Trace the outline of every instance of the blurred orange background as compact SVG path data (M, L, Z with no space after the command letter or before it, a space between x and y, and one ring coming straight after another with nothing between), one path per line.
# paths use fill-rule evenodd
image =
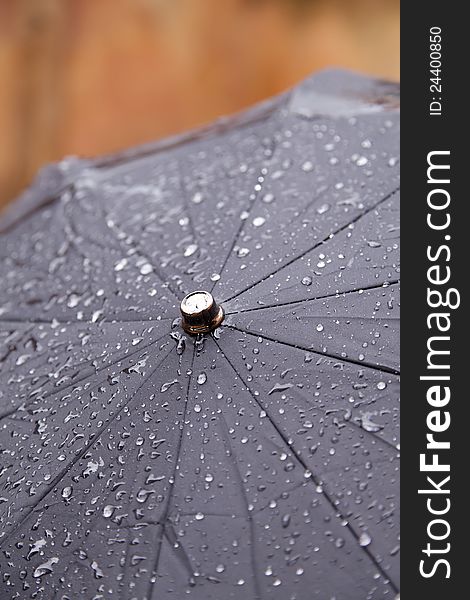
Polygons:
M329 66L340 66L394 80L399 79L399 0L0 0L0 205L10 201L32 178L40 166L69 154L94 155L113 151L187 129L238 110L287 88L313 71Z

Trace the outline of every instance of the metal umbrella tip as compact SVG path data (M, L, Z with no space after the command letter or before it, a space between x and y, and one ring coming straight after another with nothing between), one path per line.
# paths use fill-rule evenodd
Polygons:
M200 333L207 333L217 328L222 322L224 318L224 313L223 308L216 303L213 297L209 292L199 290L190 293L184 297L181 303L180 308L182 316L182 326L185 331L192 335L196 335Z

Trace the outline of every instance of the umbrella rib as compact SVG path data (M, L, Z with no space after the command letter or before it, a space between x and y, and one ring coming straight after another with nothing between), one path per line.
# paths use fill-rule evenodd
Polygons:
M368 317L364 316L344 315L335 313L331 315L307 315L299 316L298 319L300 321L306 319L318 319L320 318L325 320L332 319L346 319L350 321L356 320L363 321L382 322L399 321L401 317Z
M319 200L324 197L327 192L331 189L331 186L325 185L307 204L300 209L298 213L287 222L288 223L283 224L283 228L285 228L295 221L299 219L300 216L306 212Z
M166 333L161 336L147 345L137 349L130 354L122 355L114 361L94 371L93 376L115 365L121 361L126 359L138 353L146 350L163 339L165 337ZM52 390L51 392L40 398L44 400L58 393L62 393L71 387L90 377L90 373L87 374L61 388ZM37 398L28 402L24 403L12 410L0 415L0 422L3 418L7 418L21 409L26 409L35 402ZM101 384L100 380L97 385Z
M283 287L278 290L268 293L275 295L280 292L281 293L289 292L290 290L294 290L299 288L301 282L293 280L295 281L287 286ZM339 268L332 271L326 272L322 278L323 279L334 278L334 282L337 283L336 275L339 273L339 278L340 280L345 269ZM397 265L393 264L389 265L382 265L379 267L383 272L387 269L396 269ZM366 274L370 267L363 270ZM339 294L337 291L336 293L338 296ZM374 269L377 265L373 267ZM387 275L390 277L392 275ZM259 304L259 301L256 302Z
M220 410L219 414L222 418L221 423L221 428L225 444L236 474L242 494L249 528L250 544L251 563L253 575L254 593L255 593L254 600L261 600L262 597L258 571L255 567L257 563L256 556L255 533L253 517L249 509L249 504L244 485L244 482L237 461L234 457L234 453L228 433L228 425L225 418L224 411Z
M165 526L165 537L173 547L174 553L175 555L186 569L189 574L190 578L194 577L194 570L192 565L191 560L186 550L182 544L177 544L172 540L177 540L177 535L175 531L175 524L170 520L172 519L167 519L166 523L162 525L163 529Z
M189 203L187 195L187 191L184 185L184 181L182 172L181 168L180 159L177 162L177 168L179 175L179 181L181 194L182 196L184 209L188 217L189 228L190 228L194 241L200 241L198 236L196 235L196 231L194 225Z
M243 329L230 324L222 324L221 327L227 327L252 336L255 337L260 337L266 340L300 350L306 351L319 356L324 357L359 366L363 368L369 368L378 371L398 376L401 372L399 370L383 365L376 365L362 361L341 357L341 356L318 351L305 346L296 345L273 338L262 333L258 333Z
M253 399L266 414L270 422L286 446L293 454L301 466L305 471L311 473L307 481L311 481L321 493L333 511L334 515L342 521L346 521L346 527L349 531L361 550L365 553L386 581L388 581L394 592L398 594L399 588L383 568L378 560L367 547L360 545L358 535L346 517L336 505L333 496L324 489L316 475L313 474L301 455L297 451L294 446L290 444L288 439L272 417L264 404L260 401L247 384L216 340L215 341L220 351Z
M115 319L104 317L99 323L95 323L85 320L61 320L53 317L52 320L42 319L25 319L23 320L15 318L11 319L4 319L0 318L0 324L9 324L16 325L20 324L43 325L49 325L51 326L55 323L66 325L82 325L87 326L104 323L109 324L134 323L140 323L145 324L155 322L160 322L166 320L173 320L173 317L164 317L157 319Z
M388 200L396 194L401 188L398 186L375 204L358 215L334 231L329 233L328 235L321 240L316 242L314 245L288 261L267 275L264 276L259 280L255 282L228 298L223 300L222 302L229 302L263 282L300 259L320 246L328 242L328 240L345 230L349 227L354 224L373 211L380 205Z
M59 484L75 465L79 461L84 457L91 447L97 443L101 436L110 426L121 413L137 395L141 389L152 377L157 370L171 353L171 348L162 358L155 367L131 395L108 421L104 423L93 438L88 441L82 449L54 479L48 487L29 508L27 513L5 537L0 543L0 547L18 530L29 517L36 508L55 488Z
M310 302L331 298L339 298L351 294L377 289L386 289L401 282L398 278L394 280L389 281L379 284L375 284L341 292L337 292L320 296L291 301L268 305L264 305L251 308L244 309L237 311L229 311L225 312L226 315L239 314L267 309L293 305L301 303L306 304ZM385 287L384 283L388 283Z
M71 364L65 364L66 368L70 370L79 368L84 364L82 363L90 362L90 360L95 360L99 358L103 358L102 354L91 359L87 359ZM131 356L139 350L143 351L153 344L161 340L164 336L164 335L146 346L145 345L136 350L135 352L127 355L126 354L124 358ZM47 357L43 355L34 358L37 360L46 358L44 362L34 365L34 369L35 368L46 365L47 363ZM60 342L62 343L50 348L55 351L66 346L66 342ZM37 375L34 373L23 378L21 382L34 379ZM93 373L95 374L100 372L107 367L102 367ZM47 375L42 375L39 377L47 377ZM110 363L109 366L111 366L116 363ZM30 361L29 365L31 368L32 364ZM100 344L98 340L97 345ZM29 331L25 332L29 334ZM90 347L93 348L92 344ZM30 331L34 330L32 328Z
M246 515L242 515L235 513L224 513L208 512L204 511L204 517L227 518L241 519L246 520ZM178 518L194 517L200 513L190 512L180 512L176 514Z
M187 409L188 406L193 367L196 355L196 346L193 344L193 352L191 360L190 372L188 378L183 412L180 429L172 478L173 482L170 488L164 510L161 519L161 527L160 534L157 541L157 546L156 555L153 568L151 572L157 577L163 542L165 535L165 525L168 519L176 480L176 475L184 438L185 424ZM147 598L151 600L153 595L153 583L150 578Z
M18 214L11 218L11 221L6 223L7 224L0 223L0 235L6 235L15 229L19 224L28 220L37 213L58 201L61 195L66 191L72 188L72 183L66 183L60 187L53 193L37 201L34 205L30 207L22 214Z
M143 250L139 244L134 241L134 236L130 235L125 235L130 241L129 245L145 259L152 267L153 271L157 277L166 286L176 299L178 299L178 293L174 290L172 288L164 273L155 265L153 261ZM111 232L114 238L118 242L118 246L126 250L129 250L122 243L121 239L116 233L115 229L117 229L119 233L124 233L116 225L112 226L109 226L106 211L102 210L101 216L107 229ZM82 254L77 245L74 239L68 241L73 242L79 254ZM73 229L72 220L69 215L68 221L71 228ZM106 247L97 243L98 246L106 250ZM72 193L76 187L72 184ZM94 239L92 243L96 243Z
M390 448L395 452L399 451L396 445L395 445L387 439L378 435L374 432L364 428L354 420L349 420L347 421L342 421L342 423L348 424L358 429L362 432L364 432L368 434L375 439L381 442L385 445Z
M111 531L112 532L116 531L134 529L138 530L146 527L157 526L161 525L161 520L156 520L154 521L141 521L134 523L126 524L122 525L118 525L115 527L108 526L104 527L95 527L91 530L94 532L107 532Z
M92 375L95 375L109 368L114 366L122 360L124 360L146 350L163 339L167 335L167 331L163 335L154 340L148 344L137 349L131 353L122 355L115 360L108 364L96 370ZM79 383L84 380L89 378L90 374L87 374L82 377L74 381L62 388L56 389L42 397L43 400L56 394L57 393L61 393L74 385Z
M382 458L378 458L374 459L374 465L391 463L399 459L399 455L395 455L392 457ZM320 477L325 477L323 476L341 473L345 469L342 465L341 467L330 468L319 473ZM371 461L367 458L364 462L360 462L355 464L351 464L351 468L361 467Z
M281 500L283 493L291 493L305 486L310 485L307 480L303 479L302 481L296 483L291 486L278 491L277 495L272 499L276 500ZM267 509L270 505L271 500L266 502L266 503L255 510L253 510L253 514L256 515L260 514ZM283 448L282 444L279 446Z
M240 220L240 223L232 242L229 250L225 257L225 258L219 272L220 278L225 271L227 264L235 246L239 239L244 229L247 219L243 220ZM256 181L259 182L259 178L263 176L263 172L267 165L270 165L274 158L278 146L273 139L272 154L270 158L260 170ZM261 185L248 206L247 212L251 213L257 201L261 194L262 187ZM220 279L215 281L212 286L210 291L212 292Z
M164 273L159 271L161 270L154 264L153 260L141 249L140 245L135 242L133 236L125 236L131 239L130 246L133 249L143 257L152 266L153 272L157 277L167 288L178 301L178 292L172 288ZM118 241L121 247L126 251L130 250L124 246L113 228L108 225L108 220L104 219L107 227L113 234ZM120 233L124 233L119 230Z

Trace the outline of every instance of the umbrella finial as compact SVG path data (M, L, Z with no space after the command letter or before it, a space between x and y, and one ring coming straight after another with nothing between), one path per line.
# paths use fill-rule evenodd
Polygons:
M224 310L215 301L211 294L206 291L194 291L183 298L180 306L182 317L182 326L185 331L190 334L195 335L212 331L220 325L224 317Z

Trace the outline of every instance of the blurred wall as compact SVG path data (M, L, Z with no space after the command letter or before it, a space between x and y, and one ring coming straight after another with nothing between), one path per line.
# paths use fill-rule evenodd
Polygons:
M10 200L28 183L40 165L68 154L91 155L112 151L183 130L232 112L285 89L313 71L331 65L346 67L392 79L399 78L399 0L0 0L0 205Z

